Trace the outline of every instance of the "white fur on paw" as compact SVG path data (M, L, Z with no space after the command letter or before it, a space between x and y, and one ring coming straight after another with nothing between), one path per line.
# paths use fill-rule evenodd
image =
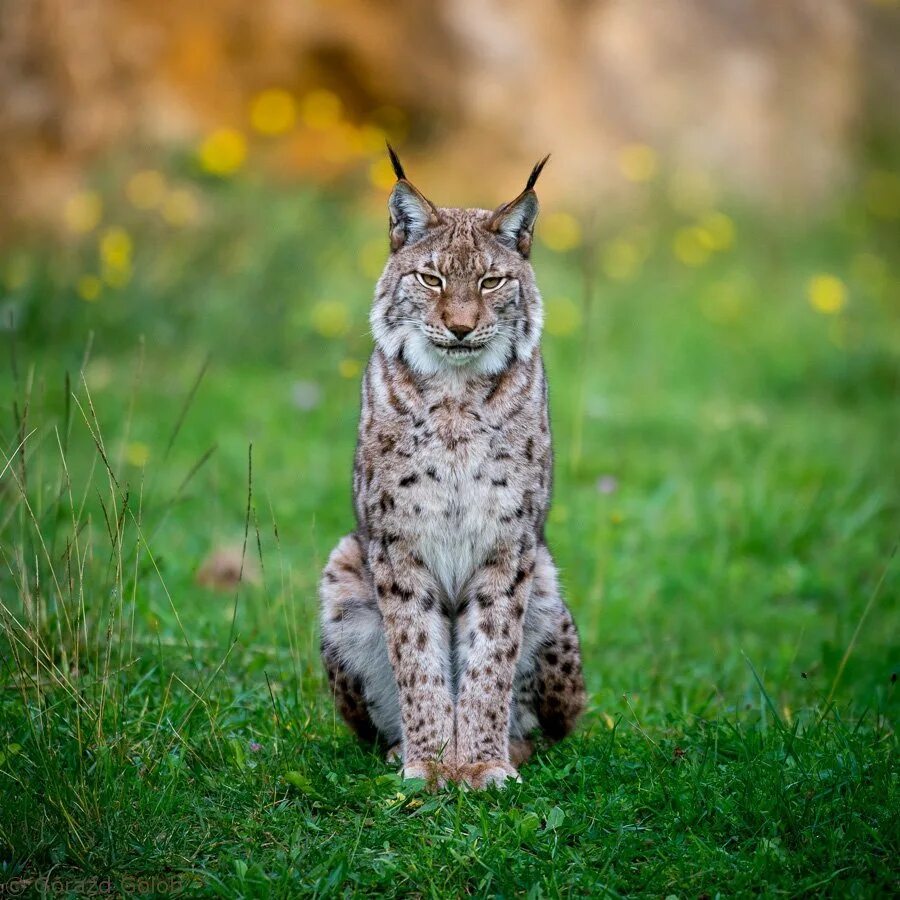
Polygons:
M401 744L396 744L387 750L385 759L388 764L394 765L402 763L402 748Z
M459 771L459 778L460 782L476 790L484 789L490 786L504 787L510 782L516 782L521 783L521 777L515 768L511 765L497 762L496 764L484 763L462 766Z
M428 768L424 763L410 763L404 765L402 771L402 777L405 779L427 779L429 775Z

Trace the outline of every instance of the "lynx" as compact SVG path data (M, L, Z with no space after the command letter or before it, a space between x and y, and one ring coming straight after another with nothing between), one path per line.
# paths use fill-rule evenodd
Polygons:
M578 633L560 593L555 566L543 534L551 496L552 454L545 375L539 348L543 306L529 259L538 204L534 187L547 158L536 164L521 195L493 211L436 207L407 178L394 150L388 148L397 179L389 200L390 256L377 286L370 319L376 345L364 376L353 486L357 531L342 538L331 554L320 583L322 654L338 710L362 739L385 744L402 762L404 777L421 777L438 786L453 780L477 788L519 778L517 768L531 754L531 736L537 728L552 740L570 732L585 703Z

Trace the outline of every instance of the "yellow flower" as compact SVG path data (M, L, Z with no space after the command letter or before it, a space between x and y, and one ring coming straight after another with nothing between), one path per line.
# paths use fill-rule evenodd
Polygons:
M283 134L291 130L296 121L296 104L293 97L288 91L278 88L271 88L261 92L252 100L250 110L250 119L252 127L259 133L267 135L276 135Z
M131 262L133 245L130 237L126 231L119 227L109 227L101 235L99 247L103 280L112 287L119 288L123 287L130 281L132 272Z
M559 212L548 215L539 231L542 242L550 249L557 252L565 252L578 246L581 241L581 228L574 216L565 212Z
M835 315L843 310L847 302L847 291L843 281L835 276L828 274L819 274L810 279L807 286L808 299L812 307L817 311L826 315Z
M161 209L164 220L170 225L178 227L190 224L198 219L199 209L197 200L191 190L180 188L171 191L166 196Z
M375 187L387 191L392 189L396 181L396 177L393 170L390 160L386 158L379 158L372 162L370 166L368 175L370 183Z
M615 727L615 723L611 716L607 713L605 711L602 715L607 728L612 731Z
M146 444L139 442L130 442L125 449L125 458L128 464L135 467L140 468L144 467L150 459L150 452L149 448Z
M649 182L656 176L658 169L658 161L656 153L651 147L645 144L635 143L622 147L618 156L618 165L623 176L628 180L634 182Z
M64 220L69 230L76 234L84 234L93 231L98 225L102 217L103 206L100 195L94 191L82 191L71 196L67 201L64 208Z
M705 233L704 239L712 250L721 251L729 248L733 245L735 237L735 227L731 218L724 213L713 211L702 218L700 226Z
M99 298L102 288L102 283L100 278L95 275L85 275L78 279L76 286L76 290L80 298L87 302L94 302Z
M112 269L124 269L130 267L133 245L130 236L123 228L115 226L107 229L102 233L99 244L101 261Z
M706 262L710 253L710 238L707 230L694 226L678 228L673 240L673 251L677 259L687 266L696 267Z
M581 310L572 300L566 297L556 297L547 302L545 308L545 328L548 333L555 336L565 336L574 333L581 323Z
M612 280L619 281L625 281L631 279L636 272L640 263L640 255L637 247L634 243L623 238L616 238L608 244L602 251L601 262L604 273Z
M229 128L222 128L211 133L201 144L198 153L198 158L201 168L212 175L225 176L233 174L244 164L247 153L246 139L239 131Z
M160 172L153 170L142 170L131 176L126 185L126 195L128 199L137 209L146 210L157 208L162 202L165 196L166 186L164 177Z
M339 363L338 370L341 376L345 378L350 379L357 377L361 371L361 364L357 359L345 358Z
M340 121L342 114L342 103L339 97L331 91L324 89L318 89L310 92L303 98L300 108L301 119L308 128L320 131L326 131L334 126Z
M316 331L326 338L336 338L346 333L350 325L350 315L347 306L339 300L325 300L317 303L312 310L312 323Z

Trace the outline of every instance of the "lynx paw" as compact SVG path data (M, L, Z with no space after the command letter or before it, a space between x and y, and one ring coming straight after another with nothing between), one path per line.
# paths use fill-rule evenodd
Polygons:
M517 768L524 764L531 757L533 750L533 746L531 740L511 740L509 746L510 763Z
M402 778L407 779L424 779L432 790L444 787L453 777L450 768L444 763L434 760L421 760L405 762L402 771Z
M385 759L387 763L393 765L402 763L402 744L398 743L390 747L386 752Z
M455 780L477 790L482 790L493 784L501 788L509 780L521 782L519 774L511 764L502 760L492 760L483 762L463 764L457 768Z

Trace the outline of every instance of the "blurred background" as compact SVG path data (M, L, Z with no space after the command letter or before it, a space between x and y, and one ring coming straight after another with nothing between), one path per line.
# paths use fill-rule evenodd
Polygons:
M0 524L18 594L48 521L59 533L60 451L91 535L106 540L127 484L153 526L154 564L136 572L136 621L179 642L172 597L191 630L235 629L263 647L279 643L286 620L310 672L318 672L313 624L317 571L338 535L352 528L348 488L361 373L369 351L367 308L386 255L385 204L393 180L384 140L397 146L412 180L439 205L495 206L518 193L535 159L553 153L541 182L535 263L547 306L546 346L557 446L557 495L549 533L585 632L594 691L641 646L668 646L671 660L633 666L634 683L676 673L684 657L748 677L733 648L755 649L764 662L800 654L832 675L895 539L898 508L898 220L900 216L900 7L890 0L516 0L209 0L202 4L115 0L5 0L0 6L0 329L9 359L1 375L5 473ZM862 685L881 684L897 653L887 621L861 639L857 675ZM230 598L243 568L245 585L267 599L232 609ZM279 587L265 561L266 547L282 556ZM96 483L113 473L113 496L98 504ZM885 591L896 617L896 575L888 573ZM248 445L253 444L252 503L248 498Z
M287 180L333 181L381 154L385 133L421 160L417 170L461 202L484 196L485 188L514 191L523 169L538 155L552 150L557 174L543 189L575 205L594 208L633 184L652 180L661 163L670 169L675 194L722 187L794 210L826 199L858 174L861 160L893 132L898 104L897 9L891 0L780 3L776 0L596 0L568 0L552 8L536 0L443 0L380 2L357 0L263 0L250 6L237 0L214 0L201 6L124 0L8 0L0 11L0 156L5 228L36 219L58 220L62 200L83 182L91 166L115 151L141 154L202 143L200 168L218 176L261 167ZM386 181L383 165L370 174L377 187Z

